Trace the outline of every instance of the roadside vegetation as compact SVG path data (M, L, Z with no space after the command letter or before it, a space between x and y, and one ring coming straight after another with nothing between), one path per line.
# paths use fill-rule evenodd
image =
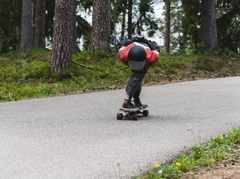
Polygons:
M57 73L52 73L50 63L50 51L43 49L33 48L26 53L11 53L0 55L0 102L15 101L24 99L48 97L52 96L73 94L91 91L109 90L124 88L131 73L127 67L117 60L116 52L106 53L94 53L85 51L73 56L71 71ZM229 51L215 53L205 53L197 55L190 54L180 55L176 55L162 54L158 64L150 69L144 80L144 85L162 84L166 83L200 79L236 76L240 76L240 56ZM141 179L162 179L196 178L199 169L206 167L212 167L219 162L225 166L228 162L240 161L240 146L240 129L236 128L231 132L212 140L207 144L194 147L192 150L179 156L166 164L156 164L153 170L146 172L136 178Z
M200 145L195 147L190 151L186 153L182 154L168 163L162 165L159 163L155 164L154 169L145 173L141 176L137 177L139 179L191 179L198 178L196 179L214 178L212 175L215 173L213 172L205 178L202 174L212 170L214 170L214 166L221 163L219 166L225 176L225 177L220 175L215 178L238 178L240 177L240 173L236 173L236 171L239 171L240 163L240 128L236 128L232 130L232 131L228 133L213 139L208 143L204 145ZM230 173L229 177L229 173L225 172L224 174L224 170L235 165L237 166L234 172ZM230 175L235 175L234 177ZM228 177L225 175L228 174Z
M123 88L126 84L126 82L131 73L127 67L117 60L116 52L107 53L103 53L82 52L73 56L72 67L68 72L54 73L51 72L50 59L50 51L43 49L33 48L25 53L9 53L0 56L0 102L52 96L61 95L90 91L116 89ZM150 69L144 80L145 85L174 82L174 81L191 80L206 78L211 78L231 76L235 76L240 75L240 60L239 55L227 51L215 54L211 53L196 55L174 55L162 54L158 64L154 67Z

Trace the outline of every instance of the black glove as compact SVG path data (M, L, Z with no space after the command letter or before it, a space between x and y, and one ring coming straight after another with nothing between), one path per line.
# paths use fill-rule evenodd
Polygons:
M148 41L148 44L151 50L158 50L156 51L160 52L160 48L158 44L156 42L152 41Z
M121 41L119 47L119 48L123 46L126 46L132 43L133 41L130 39L125 39Z

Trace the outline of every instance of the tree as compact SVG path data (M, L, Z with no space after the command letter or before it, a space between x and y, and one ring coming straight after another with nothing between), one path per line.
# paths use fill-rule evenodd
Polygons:
M59 72L63 70L66 71L70 69L71 65L71 58L73 54L76 50L76 0L56 0L55 3L55 13L54 32L52 50L51 63L52 71L55 72Z
M32 0L22 0L22 7L21 30L20 51L24 51L32 47L33 43L33 22L32 24L33 16L33 4Z
M9 1L5 0L6 1L0 1L0 54L1 52L5 53L9 51L10 50L15 50L19 48L20 35L21 17L21 11L22 5L21 1L17 0L13 0Z
M44 48L45 46L45 0L35 0L35 4L34 8L35 10L34 15L35 13L34 34L34 46L40 47Z
M214 50L218 49L218 40L217 35L216 16L216 1L212 0L203 0L202 3L202 18L201 35L203 36L201 36L204 43L204 46L206 50Z
M156 22L153 5L155 0L114 0L110 2L112 6L111 15L111 35L116 34L120 36L120 39L123 39L126 35L129 39L130 38L134 35L139 35L139 36L143 35L145 36L147 32L148 37L149 35L151 38L154 34L159 28ZM116 24L119 25L120 28L117 29L115 28Z
M111 42L114 44L117 44L118 42L118 38L120 35L120 39L123 39L125 34L126 28L126 19L127 5L127 1L125 0L112 0L111 3L111 8L112 6L110 13L111 17L110 18L110 28L111 32L110 33L112 36ZM121 28L118 28L116 28L117 23L118 24L120 24ZM119 29L120 29L120 33L119 30Z
M219 46L222 49L228 48L228 49L233 51L237 53L240 48L240 30L239 26L240 22L240 13L239 15L240 9L240 1L234 0L218 0L217 3L217 26L218 30Z
M171 2L167 0L166 2L165 0L165 10L166 8L165 12L166 10L165 15L165 27L164 42L165 50L168 54L170 51L170 32L171 34L170 29L170 10Z
M189 1L185 0L183 0L182 3L182 10L184 15L182 17L181 15L182 21L182 27L183 35L181 40L181 44L183 45L180 46L181 50L188 48L195 50L196 50L201 42L200 37L200 26L201 8L201 4L199 0L192 0L190 5Z
M126 13L126 8L124 8L123 11L122 17L121 28L121 35L120 39L123 39L124 38L124 34L126 29L126 15L127 11ZM123 3L123 7L126 7L127 7L127 1L124 1Z
M92 33L91 42L92 50L97 51L108 51L110 48L110 0L93 0L93 5L92 24Z
M128 12L128 23L127 28L128 34L128 38L132 38L133 30L132 15L133 11L132 13L133 0L128 0L127 8Z

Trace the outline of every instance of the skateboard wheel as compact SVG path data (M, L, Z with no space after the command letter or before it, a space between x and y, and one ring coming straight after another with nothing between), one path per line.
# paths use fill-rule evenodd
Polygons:
M147 110L143 110L143 116L146 117L149 115L149 111Z
M137 113L133 113L132 115L132 119L135 120L139 119L138 118L138 114Z
M123 119L123 114L121 113L117 113L117 119L119 120Z

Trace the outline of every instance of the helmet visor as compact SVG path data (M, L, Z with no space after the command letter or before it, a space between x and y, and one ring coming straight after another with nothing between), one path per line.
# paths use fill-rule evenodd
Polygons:
M146 63L145 59L144 61L138 61L128 60L128 64L130 69L133 71L141 71L144 67Z

